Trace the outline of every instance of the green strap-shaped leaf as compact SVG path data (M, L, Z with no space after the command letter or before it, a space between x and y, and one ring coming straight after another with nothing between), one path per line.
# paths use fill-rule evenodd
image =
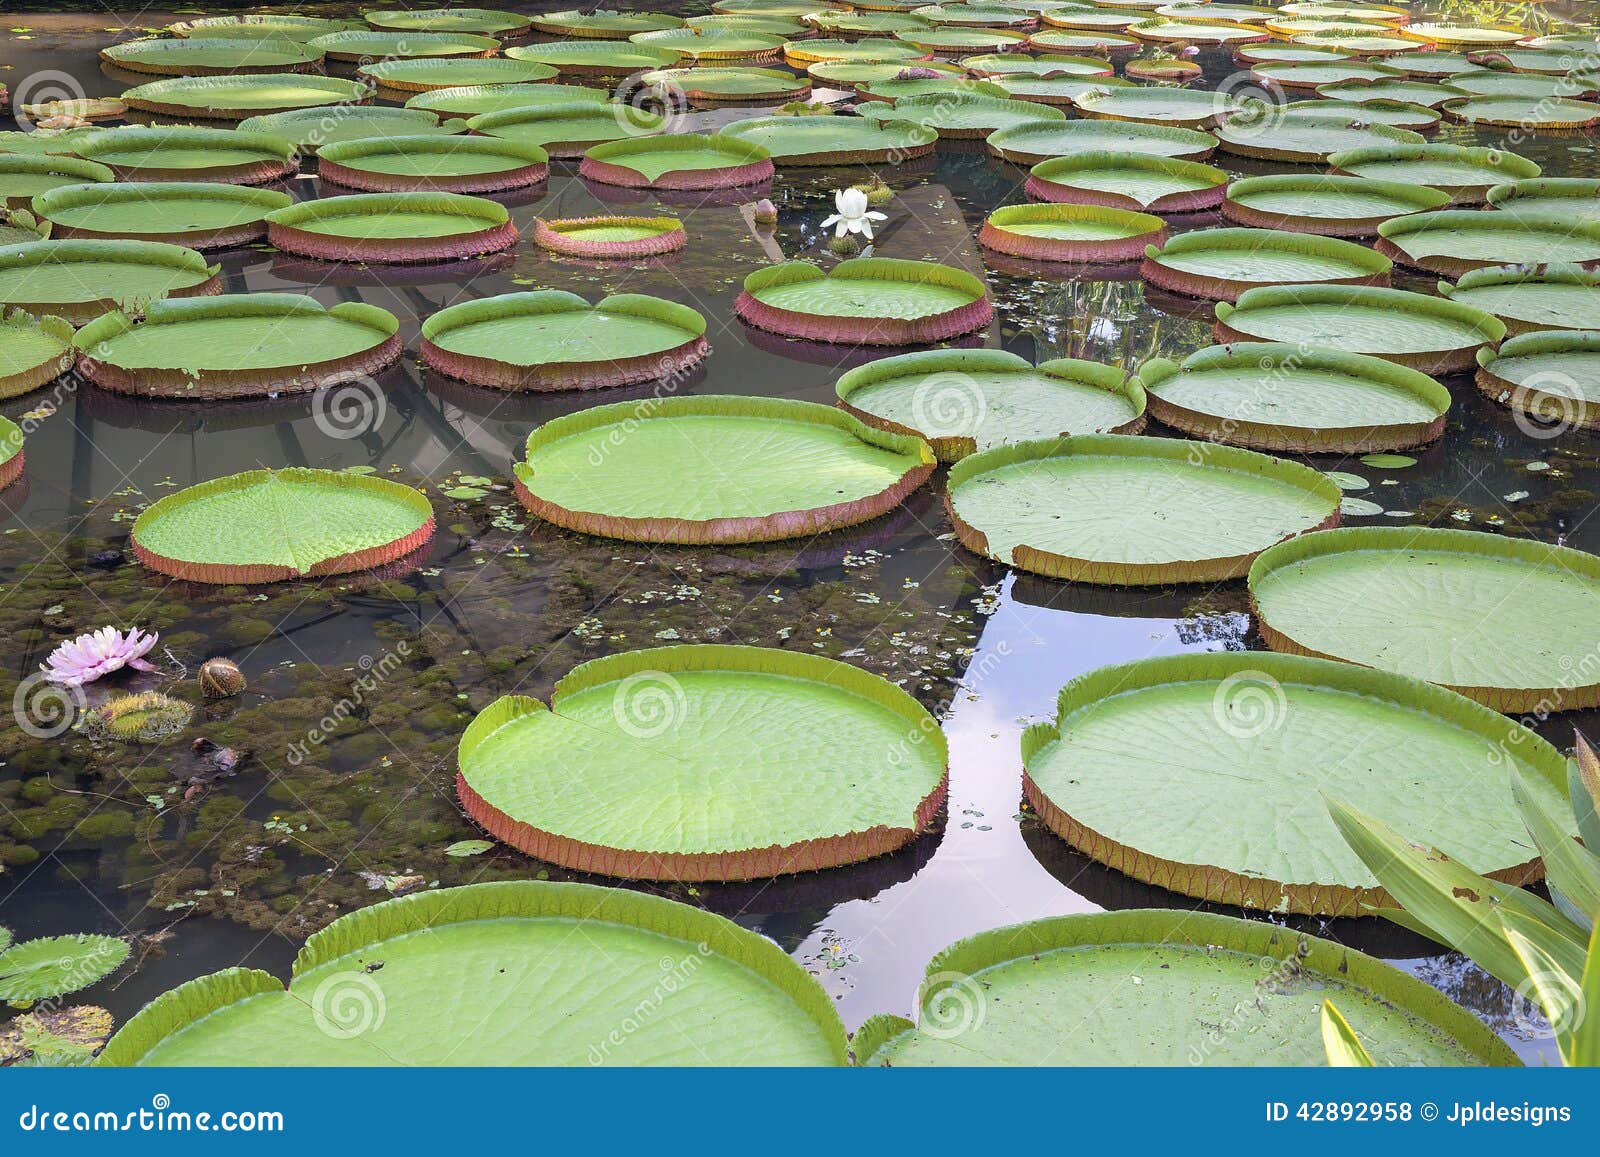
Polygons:
M1374 1062L1347 1021L1330 999L1323 1002L1321 1022L1322 1036L1330 1067L1374 1067Z
M1513 769L1513 794L1520 813L1539 850L1544 863L1547 882L1557 907L1580 927L1591 927L1600 911L1600 856L1580 845L1574 835L1572 818L1559 816L1550 809L1519 770Z
M1600 855L1600 758L1582 734L1576 732L1576 759L1569 774L1569 791L1579 833L1588 849L1596 855Z
M1528 974L1528 980L1518 987L1519 993L1530 987L1556 1035L1559 1050L1568 1064L1573 1064L1574 1029L1586 1019L1582 988L1587 970L1581 957L1576 963L1581 967L1576 971L1571 970L1572 961L1561 961L1547 949L1551 943L1542 931L1509 913L1502 916L1503 934Z
M1571 1048L1567 1056L1568 1063L1573 1066L1593 1067L1600 1066L1600 920L1597 920L1589 941L1579 997L1579 1007L1585 1014L1573 1028Z

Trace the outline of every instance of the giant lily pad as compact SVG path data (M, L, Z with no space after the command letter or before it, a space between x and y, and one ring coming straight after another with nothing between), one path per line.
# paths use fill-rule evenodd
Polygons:
M1222 170L1193 162L1139 153L1095 150L1070 154L1033 165L1027 184L1027 193L1036 199L1051 202L1089 204L1161 214L1199 212L1218 206L1228 189L1228 176Z
M415 894L356 911L312 936L296 958L289 987L267 973L235 967L190 982L159 997L119 1030L95 1063L105 1066L281 1065L366 1066L497 1065L578 1066L617 1065L826 1066L846 1063L844 1031L829 995L776 945L718 915L658 897L579 884L508 880ZM468 995L440 997L461 976L479 977ZM580 989L589 995L574 1005L568 995Z
M1600 125L1600 104L1593 101L1552 98L1534 98L1503 96L1488 96L1453 100L1441 106L1444 115L1450 119L1473 125L1519 128L1526 133L1580 133Z
M735 28L684 28L636 33L628 38L633 45L671 50L694 62L776 61L786 46L785 37Z
M1540 166L1510 151L1443 144L1397 144L1359 148L1335 153L1326 159L1336 173L1428 186L1449 192L1457 203L1480 203L1485 199L1489 188L1507 181L1528 179L1539 176Z
M1023 734L1024 794L1048 827L1083 853L1136 879L1203 900L1277 912L1354 916L1395 903L1334 826L1323 797L1364 800L1368 810L1403 831L1427 831L1430 844L1475 871L1517 885L1539 879L1543 869L1512 796L1513 770L1551 803L1565 800L1565 759L1549 745L1507 718L1447 690L1404 676L1298 655L1228 652L1175 655L1101 668L1068 683L1059 694L1057 722L1033 725ZM1156 795L1174 805L1157 809L1146 805Z
M1587 658L1590 648L1574 624L1600 622L1600 558L1576 550L1480 532L1418 528L1363 527L1302 538L1262 555L1250 572L1250 589L1261 637L1275 650L1334 658L1441 684L1503 712L1563 711L1600 706L1600 680Z
M580 156L593 145L661 133L667 125L664 117L629 105L595 102L523 106L477 115L469 119L468 125L474 132L543 148L553 157Z
M1264 341L1298 343L1378 356L1429 374L1446 374L1471 368L1477 347L1501 340L1505 326L1486 312L1453 301L1400 290L1348 285L1292 285L1254 288L1239 297L1237 305L1217 304L1217 341Z
M126 90L120 98L129 108L171 117L240 121L251 116L309 108L367 103L372 100L372 88L366 83L334 77L291 73L267 73L236 76L175 77L154 81Z
M170 244L137 241L49 240L0 247L0 306L19 307L31 312L58 315L77 325L113 308L132 307L166 296L210 295L220 292L216 269L194 250Z
M912 60L924 55L924 51L902 41L890 38L865 38L858 40L828 39L812 39L789 41L783 49L784 60L792 66L804 67L821 62L856 63L873 63Z
M239 124L240 131L264 133L292 141L305 153L318 155L322 146L344 142L438 134L446 135L464 132L467 126L463 119L443 120L427 109L378 106L344 105L326 109L298 110L248 118Z
M469 724L460 744L457 789L466 812L494 836L548 863L629 879L742 880L838 866L894 851L926 829L946 796L946 747L936 722L911 696L877 676L820 656L754 647L710 645L638 650L585 663L557 682L548 707L536 699L509 695L490 705Z
M20 1005L73 993L88 987L116 970L126 960L130 950L129 942L123 938L93 934L77 934L67 936L36 938L0 948L0 1000Z
M1514 181L1491 187L1486 194L1488 206L1496 210L1578 221L1600 221L1600 180L1576 178L1549 178Z
M1174 439L1094 434L1006 445L967 457L951 467L945 501L959 540L971 550L1028 571L1067 581L1119 585L1214 582L1244 576L1256 554L1277 542L1338 522L1339 489L1329 478L1307 467L1236 448Z
M814 80L831 86L849 89L859 89L862 85L893 80L911 68L928 71L953 80L965 79L964 70L957 64L949 62L917 61L913 64L900 59L877 61L825 60L810 64L804 71Z
M78 331L79 371L98 385L122 393L146 397L212 399L302 392L377 373L399 358L401 350L397 319L385 309L349 301L327 308L308 296L284 293L249 293L152 303L138 322L119 312L108 313Z
M624 76L640 70L671 67L682 59L682 54L675 49L659 46L586 40L575 40L516 46L505 49L505 56L512 59L540 63L556 68L560 73L582 76Z
M9 209L29 208L34 197L56 188L85 183L102 183L115 181L115 173L104 165L72 157L43 154L0 154L0 205Z
M1269 62L1257 65L1251 71L1252 77L1263 84L1288 89L1302 89L1317 90L1327 86L1363 83L1380 83L1398 78L1401 74L1385 66L1356 60L1346 59L1337 61L1285 62Z
M904 96L897 98L891 106L882 101L863 104L858 111L862 117L882 121L902 120L933 129L944 139L982 139L999 129L1042 122L1062 122L1066 115L1056 108L993 95L954 93L944 95Z
M736 188L770 179L774 171L771 155L765 148L746 140L717 135L675 134L666 136L609 142L589 148L579 170L582 177L603 183L633 188L682 189Z
M1283 115L1296 119L1302 114L1350 119L1369 124L1426 133L1438 128L1441 118L1439 113L1420 105L1391 100L1373 100L1365 102L1321 97L1292 102L1282 106Z
M280 73L313 71L324 59L321 50L295 40L260 38L230 39L194 38L149 38L118 43L101 50L100 57L105 62L131 71L178 76L194 76L216 74Z
M686 306L645 295L614 295L593 306L575 294L551 290L478 299L452 306L428 317L422 327L421 357L426 364L451 377L501 389L527 391L601 388L646 381L688 371L708 353L705 317Z
M1050 27L1090 31L1108 30L1114 32L1125 31L1130 25L1150 20L1150 16L1145 12L1096 7L1071 7L1051 10L1040 14L1042 22Z
M996 77L986 83L995 86L1002 93L1017 99L1047 105L1072 106L1078 98L1094 91L1104 91L1115 88L1131 87L1131 82L1119 78L1060 76L1039 77L1025 73Z
M364 191L433 191L472 193L500 191L537 185L548 177L548 156L540 146L492 137L435 135L383 137L325 145L319 152L319 176L322 181Z
M733 310L742 320L761 329L804 340L872 345L912 345L946 340L986 326L993 315L987 288L979 278L959 269L937 263L868 257L842 261L826 272L810 262L793 261L763 268L747 276Z
M1140 385L1119 368L1075 359L1055 359L1035 366L1008 351L983 349L923 351L880 359L846 372L835 386L841 406L873 427L918 436L930 443L940 461L952 461L997 445L1084 432L1136 433L1143 426L1145 399Z
M1042 78L1057 77L1076 77L1084 79L1103 79L1112 77L1114 68L1105 58L1055 54L1033 55L1009 52L963 57L958 63L972 75L980 77L1033 76Z
M807 13L801 17L803 24L829 36L862 36L887 37L901 31L930 28L932 22L923 17L907 13L827 10Z
M923 53L946 56L1013 51L1017 51L1031 43L1026 33L989 28L966 28L946 25L924 29L906 30L895 33L894 38L904 42Z
M1517 27L1495 26L1482 23L1459 23L1420 21L1400 26L1397 30L1401 36L1440 45L1478 48L1516 44L1529 34L1525 29Z
M37 317L14 308L0 314L0 400L16 397L43 386L71 369L76 358L72 347L73 331L69 323L58 317ZM21 435L17 431L16 437L19 447ZM2 431L0 438L11 432Z
M1409 267L1454 277L1478 268L1513 263L1571 263L1587 265L1600 264L1600 222L1549 220L1516 214L1489 213L1478 210L1451 210L1417 214L1384 223L1379 229L1378 251Z
M1536 432L1559 433L1571 428L1600 429L1600 331L1560 330L1524 334L1507 340L1496 350L1480 349L1476 385L1486 396L1534 419Z
M1464 54L1441 51L1426 51L1392 56L1380 62L1385 66L1412 77L1425 77L1453 83L1452 78L1466 74L1488 71L1486 67L1474 61Z
M1191 20L1158 19L1142 21L1129 25L1125 31L1140 40L1161 43L1174 43L1212 45L1231 45L1268 40L1271 35L1264 30L1249 24L1228 25Z
M494 37L465 33L349 30L333 32L312 39L308 44L325 52L328 60L349 63L365 63L377 59L440 58L472 56L485 57L494 55L501 45Z
M1131 36L1078 30L1056 29L1045 29L1031 35L1026 42L1026 47L1048 53L1075 54L1092 54L1106 57L1133 53L1139 50L1141 42Z
M372 28L397 31L464 32L491 35L520 35L530 28L529 18L510 11L465 7L426 9L370 10L362 15Z
M408 94L449 88L542 82L559 75L555 67L531 61L495 57L491 58L417 58L405 60L383 60L360 66L357 74L376 85L382 95Z
M532 26L547 35L598 40L626 40L637 33L681 28L684 22L680 17L659 13L609 10L588 12L573 9L533 15Z
M514 245L519 235L504 206L485 198L442 192L352 194L297 203L268 214L268 241L282 251L322 260L400 263L447 260L496 252Z
M1265 43L1238 44L1233 51L1233 59L1237 64L1250 66L1266 63L1323 63L1336 62L1350 59L1347 55L1337 50L1277 42Z
M1202 129L1212 128L1236 109L1237 104L1225 94L1173 87L1123 86L1088 90L1073 102L1082 116L1097 119L1127 121Z
M199 180L237 184L262 184L288 175L298 168L299 157L294 142L267 134L188 126L164 127L133 126L96 132L75 146L80 155L111 168L121 181L170 181Z
M535 218L533 239L540 247L555 253L597 260L629 260L665 254L682 249L688 240L681 221L668 217L597 216L578 218L553 219Z
M1464 274L1455 285L1440 284L1440 291L1455 302L1488 312L1506 323L1508 333L1518 334L1542 329L1600 329L1600 274L1575 265L1533 266L1513 265L1478 269Z
M9 419L0 417L0 489L10 486L20 478L25 467L24 433L20 427ZM9 944L9 932L6 937L0 937L0 947Z
M289 468L281 470L252 470L202 483L163 497L145 509L134 523L131 542L140 563L160 573L191 581L220 584L260 583L361 571L399 559L423 546L433 536L434 522L428 498L413 488L379 477L308 468Z
M1165 222L1153 215L1105 206L1064 203L1005 206L990 213L978 235L980 246L1000 253L1031 260L1048 260L1078 263L1101 263L1135 260L1151 245L1165 241Z
M34 198L34 212L52 223L56 238L125 239L173 243L201 250L238 246L266 236L265 214L291 204L291 197L283 192L210 182L139 182L135 183L78 184L55 189Z
M1424 147L1424 138L1418 133L1378 123L1359 111L1321 111L1301 105L1291 108L1259 102L1249 102L1216 130L1216 137L1225 152L1244 157L1304 164L1320 164L1341 151L1409 146Z
M1387 62L1393 57L1407 53L1417 53L1425 47L1421 42L1392 35L1364 35L1348 33L1312 32L1295 34L1291 38L1293 43L1306 45L1333 48L1352 57L1381 57Z
M691 102L706 104L786 102L806 99L813 89L809 77L798 77L781 69L704 66L648 71L641 78L642 83L657 93L669 96L679 94Z
M1464 95L1464 90L1445 84L1440 84L1399 76L1371 80L1355 80L1321 85L1316 88L1317 95L1322 98L1364 104L1371 103L1394 102L1432 108Z
M892 111L881 107L874 110L864 102L873 101L893 105L906 98L932 98L950 103L971 96L984 96L1003 99L1007 97L1006 90L994 82L947 73L940 73L930 76L911 76L863 82L858 86L857 92L862 101L857 110L865 115L870 111L876 119L890 119L895 115ZM933 110L930 102L924 112ZM913 119L909 111L904 118Z
M285 14L248 15L207 17L171 24L167 30L177 37L239 39L243 38L284 39L306 42L320 35L353 27L350 22L333 19Z
M525 107L604 103L609 100L609 93L603 89L567 84L521 83L505 84L500 83L436 89L409 97L405 103L407 109L426 110L440 116L469 118L478 115Z
M1251 342L1230 346L1212 346L1190 355L1180 364L1161 358L1145 362L1138 371L1154 418L1188 436L1272 452L1357 454L1413 448L1441 437L1451 392L1430 377L1380 358L1299 345Z
M104 130L95 126L83 126L63 130L43 129L36 127L28 131L14 130L0 131L0 156L24 155L31 156L52 156L75 155L77 144Z
M1372 1053L1398 1065L1516 1065L1516 1055L1478 1020L1425 983L1362 953L1327 940L1298 935L1278 925L1190 911L1141 910L1056 917L989 931L951 945L931 961L918 996L920 1027L893 1015L872 1016L852 1038L857 1064L904 1067L954 1065L1323 1066L1327 1063L1320 1028L1323 1005L1333 1000Z
M1392 265L1390 258L1354 242L1313 234L1276 230L1223 228L1192 231L1173 238L1160 248L1148 247L1140 274L1147 283L1167 291L1210 300L1236 300L1242 293L1261 285L1325 283L1360 285L1387 285Z
M739 138L767 149L776 164L798 166L876 164L925 156L933 152L939 135L935 129L901 120L880 121L862 117L769 117L740 120L722 129L721 136Z
M1318 174L1284 174L1242 179L1229 185L1221 214L1229 220L1246 226L1320 234L1332 237L1372 237L1384 222L1410 214L1439 209L1451 203L1450 194L1424 186L1359 177Z
M1179 127L1125 122L1079 120L1018 126L996 132L988 140L988 150L1005 160L1030 165L1055 157L1086 152L1122 151L1189 160L1204 160L1216 149L1217 139L1209 133Z
M1584 82L1543 76L1525 75L1499 70L1488 70L1449 78L1448 83L1462 93L1485 99L1523 99L1528 112L1536 114L1535 106L1538 102L1580 97L1589 91Z

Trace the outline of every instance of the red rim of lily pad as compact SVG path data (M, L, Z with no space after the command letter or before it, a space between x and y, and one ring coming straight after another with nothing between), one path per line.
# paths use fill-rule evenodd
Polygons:
M506 209L492 200L455 193L364 193L300 202L267 215L269 243L284 252L320 260L403 264L452 260L489 254L514 246L519 234ZM472 221L473 229L432 236L353 236L321 231L313 227L319 221L348 214L387 214L391 212L456 215Z
M194 249L166 243L119 240L47 240L0 248L0 271L49 262L126 262L132 265L171 268L188 283L164 290L166 297L210 296L221 293L220 266L209 263ZM126 300L109 294L109 285L85 289L85 293L100 292L108 295L67 302L39 302L9 299L3 302L4 306L20 308L36 315L56 315L75 325L81 325L105 312L134 304L132 294Z
M443 192L469 194L500 192L539 185L548 179L548 154L538 146L494 137L425 135L374 138L326 144L318 152L318 177L323 181L366 192ZM505 167L479 172L464 172L457 174L388 172L370 163L378 157L415 158L422 154L469 154L505 160Z
M1147 246L1140 273L1146 283L1171 293L1212 301L1232 301L1252 288L1288 282L1300 283L1388 286L1393 263L1390 258L1357 243L1310 233L1244 228L1219 228L1187 232L1160 246ZM1256 279L1186 270L1172 263L1172 258L1208 250L1239 250L1252 254L1266 248L1323 258L1359 270L1346 276L1314 278L1305 273L1286 278L1269 276Z
M1088 264L1133 261L1145 253L1150 245L1165 243L1167 229L1162 218L1146 213L1089 204L1044 203L1006 206L991 213L980 230L978 240L983 247L1010 256L1033 260ZM1017 226L1066 227L1080 226L1084 231L1084 237L1056 237L1019 231Z
M25 468L24 435L20 427L8 419L0 417L0 490L9 487L21 477Z
M22 309L7 308L0 319L0 335L7 330L31 330L36 332L46 346L45 353L35 364L15 369L0 377L0 399L10 399L39 388L72 369L76 355L73 345L73 327L67 320L56 316L36 316ZM56 352L49 352L50 345L60 347Z
M1221 215L1230 222L1247 227L1321 234L1328 237L1363 238L1375 236L1382 222L1410 213L1440 209L1452 203L1448 194L1426 186L1331 174L1277 174L1237 180L1230 185L1221 207ZM1324 191L1330 195L1366 193L1390 200L1394 211L1365 217L1338 217L1312 211L1300 212L1269 209L1247 203L1249 197L1277 193L1315 194Z
M736 188L760 183L771 178L775 171L770 151L760 146L737 138L718 135L674 134L640 139L614 141L594 146L587 150L579 167L579 175L587 179L627 188L698 190ZM630 165L630 159L640 154L678 153L685 153L684 167L667 169L655 175ZM693 164L693 155L712 152L729 158L735 163L719 166L706 166Z
M656 217L594 216L579 218L554 219L534 218L533 239L543 249L564 255L593 259L630 259L657 256L682 249L686 245L687 235L681 223L674 218ZM637 227L653 230L650 235L618 240L594 240L572 235L585 228L624 228Z
M1504 376L1518 359L1562 358L1580 355L1600 365L1600 331L1549 330L1524 333L1507 339L1497 349L1481 348L1476 356L1479 364L1474 383L1482 394L1498 404L1532 417L1540 429L1555 434L1571 428L1600 431L1600 406L1576 393L1576 374L1555 368L1539 369L1519 378Z
M947 340L986 326L992 318L992 305L986 284L968 272L933 262L867 257L844 260L827 272L807 261L792 261L768 267L748 276L734 306L735 314L747 324L788 337L815 342L892 346L923 344ZM760 299L761 292L795 284L828 279L905 282L954 290L969 297L964 304L909 318L817 314L775 306Z

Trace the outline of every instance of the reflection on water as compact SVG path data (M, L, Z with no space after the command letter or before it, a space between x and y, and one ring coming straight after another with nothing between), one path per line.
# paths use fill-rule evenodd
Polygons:
M818 973L852 1026L874 1010L908 1011L925 961L955 938L1008 922L1102 907L1195 906L1086 862L1020 810L1019 731L1049 714L1062 682L1105 663L1184 651L1255 647L1242 586L1117 591L1015 576L955 546L935 482L887 518L811 541L720 551L645 548L532 527L506 488L510 463L536 424L593 404L647 397L652 389L512 396L424 374L414 356L421 319L462 299L534 288L655 294L696 307L708 318L712 356L674 390L831 400L839 372L876 354L806 346L746 330L731 308L745 274L779 257L822 257L834 189L863 178L862 170L785 170L773 184L778 226L758 231L740 206L708 198L686 206L584 183L562 162L545 186L504 200L526 234L535 215L573 217L619 208L681 215L691 243L671 260L606 265L550 257L525 241L512 253L479 262L395 269L302 262L257 246L220 255L227 291L294 291L391 309L411 354L379 378L370 421L338 429L305 396L206 406L145 404L94 389L44 391L0 405L13 420L31 414L27 479L0 495L0 630L8 694L62 636L112 621L160 629L169 669L226 654L250 674L244 696L203 706L198 732L243 754L232 776L205 776L171 748L112 752L0 734L0 919L22 936L90 929L139 932L140 970L86 994L123 1016L172 983L240 961L284 973L296 942L342 913L384 897L382 877L414 874L443 886L493 878L576 878L501 849L463 861L442 848L474 834L453 800L454 742L471 714L510 690L543 696L569 667L602 653L669 642L736 642L789 647L852 661L897 681L945 719L951 747L951 803L937 830L895 856L834 872L774 882L652 890L717 910L771 935ZM252 590L163 585L119 555L137 510L180 486L257 465L370 468L434 492L440 531L424 557L381 575ZM995 260L972 240L987 211L1022 200L1022 171L971 151L941 151L935 159L882 172L897 192L874 253L945 262L987 275L997 305L994 325L971 341L1038 360L1072 355L1132 366L1155 354L1179 357L1210 342L1207 311L1145 291L1129 269L1068 270ZM1474 526L1600 549L1593 494L1600 469L1593 440L1534 441L1466 382L1451 382L1456 401L1444 439L1404 471L1327 458L1313 464L1361 474L1386 523ZM1304 925L1399 962L1487 1016L1531 1054L1505 992L1475 969L1373 920ZM31 16L32 40L10 42L16 78L46 67L72 73L92 96L121 90L93 64L110 19ZM1557 137L1520 148L1563 176L1600 173L1589 144ZM320 726L363 671L389 652L405 658L342 725ZM455 501L438 495L465 477L493 480L488 497ZM764 109L691 112L684 128L708 128ZM1205 59L1213 83L1235 70L1224 55ZM286 183L297 198L315 194L315 178ZM1569 718L1541 729L1565 745ZM1441 140L1489 140L1451 126ZM1203 217L1172 222L1178 231L1217 223ZM1220 158L1235 173L1272 168Z

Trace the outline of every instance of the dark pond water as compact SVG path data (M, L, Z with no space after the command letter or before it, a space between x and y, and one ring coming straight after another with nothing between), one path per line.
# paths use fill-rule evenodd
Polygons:
M589 187L562 164L537 197L510 201L516 223L619 209L681 213L692 243L672 261L600 268L551 258L527 241L502 260L391 271L318 266L255 247L222 257L227 291L292 291L381 306L398 314L410 351L351 430L318 421L309 398L201 407L134 403L89 387L46 390L0 406L14 421L33 414L26 481L0 496L0 692L7 696L63 637L110 622L159 629L168 672L225 654L249 673L244 696L204 707L193 732L242 754L230 777L181 744L137 750L0 732L0 920L22 936L89 930L137 934L139 967L84 995L124 1017L160 990L239 962L286 974L298 942L339 915L387 896L381 877L417 875L442 886L528 876L576 878L506 850L455 860L442 849L477 833L458 811L453 788L455 741L474 712L511 689L542 697L572 665L596 655L678 639L782 646L844 659L896 680L942 718L951 743L951 803L940 827L900 854L849 869L746 885L658 888L770 935L819 976L852 1028L874 1010L908 1011L926 959L959 936L1048 914L1194 903L1132 881L1076 855L1021 808L1018 738L1023 723L1049 715L1061 683L1098 665L1185 650L1256 648L1242 585L1130 591L1072 588L1015 575L954 545L935 483L883 521L815 540L728 551L645 548L531 527L503 483L530 429L551 417L641 393L513 397L425 375L413 356L419 320L453 302L530 287L654 294L693 305L709 318L713 355L681 392L754 394L832 402L839 356L750 335L731 314L742 277L777 257L820 256L834 189L864 179L864 169L781 171L769 194L781 211L775 235L756 235L738 206L683 209ZM396 576L246 589L186 587L113 561L138 510L177 487L249 467L369 467L434 493L440 530L423 568ZM940 151L934 162L880 172L896 190L875 253L948 262L988 276L998 310L983 343L1036 359L1075 355L1132 366L1155 353L1178 357L1211 343L1208 321L1147 297L1132 272L987 268L973 235L989 210L1021 200L1024 174L979 152ZM1361 474L1387 515L1349 523L1466 526L1599 550L1597 443L1580 435L1532 438L1464 381L1457 381L1447 434L1410 469L1391 471L1326 457L1312 464ZM128 83L100 72L99 47L183 16L154 10L137 16L18 14L0 40L8 85L50 69L91 95L116 94ZM1529 1057L1553 1055L1502 987L1459 958L1375 920L1302 925L1396 961L1495 1023ZM1600 173L1593 138L1552 138L1518 146L1555 176ZM390 672L297 764L289 756L370 667ZM464 475L502 484L484 500L439 498ZM1213 85L1237 70L1224 53L1202 57ZM1577 717L1561 717L1540 730L1565 748ZM1438 139L1492 144L1490 136L1446 127ZM693 129L761 110L690 115ZM1220 154L1217 163L1237 173L1270 171ZM314 197L318 181L303 174L288 191Z

